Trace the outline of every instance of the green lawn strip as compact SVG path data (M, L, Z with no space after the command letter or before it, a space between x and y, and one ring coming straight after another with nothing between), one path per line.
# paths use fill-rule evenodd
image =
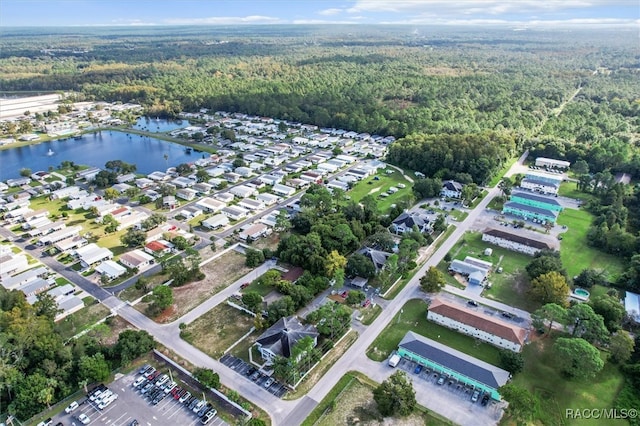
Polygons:
M337 398L343 391L347 390L353 381L358 380L350 373L348 373L343 376L322 400L302 423L302 426L314 426L316 423L329 408L334 405Z
M85 307L56 323L56 329L64 340L72 338L73 336L90 327L100 320L109 315L109 309L102 305L92 298L85 298Z
M614 281L624 270L623 262L616 256L605 253L595 248L591 247L587 244L587 234L590 226L593 220L593 215L585 210L578 210L566 209L560 213L557 224L567 226L568 229L562 234L561 249L561 258L569 276L570 277L576 276L584 269L590 268L603 270L609 273L609 281Z
M241 290L242 293L244 293L252 291L257 293L264 297L273 291L275 291L275 287L268 285L263 284L260 279L255 279L257 280L252 281L249 286Z
M387 326L367 350L367 356L374 361L384 361L392 351L396 350L399 343L409 330L434 340L489 363L495 365L499 365L499 349L486 343L482 343L471 337L446 328L427 320L427 304L422 300L413 299L407 302L402 309Z
M565 410L569 408L574 409L599 409L612 408L616 397L623 384L624 378L618 367L613 364L609 363L592 379L567 379L557 368L558 363L552 347L556 337L552 336L543 338L525 346L523 353L525 364L524 370L514 376L513 383L529 390L538 398L533 424L602 425L623 425L628 423L622 420L592 419L569 420L565 418Z
M262 331L254 331L248 336L240 342L229 351L230 354L247 362L250 362L249 355L249 351L253 346L256 340L260 335ZM260 358L256 361L260 362Z
M70 283L66 278L62 277L59 277L55 279L56 285L60 286L61 285L70 284Z
M356 184L352 189L348 191L348 195L353 200L358 202L367 195L371 194L377 200L378 206L378 210L382 212L386 212L392 204L396 203L411 192L411 183L406 180L401 173L394 169L387 169L394 172L387 175L386 170L380 170L378 174L366 178ZM379 195L387 192L392 187L396 187L398 191L385 197L380 197ZM404 184L406 188L399 188L397 184Z
M363 325L369 325L379 316L383 309L379 306L381 305L376 305L376 306L365 309L364 310L362 317L361 322Z
M488 195L488 191L484 190L482 190L479 196L474 199L469 207L469 209L473 209Z
M509 170L514 163L518 160L518 157L513 157L505 162L503 167L496 173L488 184L487 186L490 187L495 187Z

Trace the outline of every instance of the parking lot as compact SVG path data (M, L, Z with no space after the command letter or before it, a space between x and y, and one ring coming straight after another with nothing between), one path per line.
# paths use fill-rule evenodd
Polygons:
M79 407L70 414L66 414L64 411L53 419L53 424L60 422L65 425L74 425L79 426L83 423L78 419L82 413L89 418L91 425L127 426L137 419L140 426L165 425L175 425L194 426L200 424L200 419L193 411L169 395L160 401L157 405L153 406L148 399L132 386L138 376L136 371L117 379L107 386L111 391L118 394L118 398L106 408L100 410L95 402L91 401L86 397L78 401ZM221 426L228 424L217 416L212 418L208 425Z
M283 397L287 391L286 387L278 382L272 379L272 383L269 383L270 377L261 372L255 367L241 359L228 354L226 354L219 360L225 365L239 374L247 380L251 381L279 398Z
M456 424L465 425L487 425L496 424L500 418L503 404L489 399L486 405L482 406L482 393L478 397L477 403L471 400L474 391L471 387L465 386L453 380L445 380L441 386L437 384L441 374L422 368L418 374L415 373L417 364L404 358L403 357L397 367L405 371L413 383L418 401L428 408L438 406L437 412L444 415ZM447 410L446 416L442 411Z

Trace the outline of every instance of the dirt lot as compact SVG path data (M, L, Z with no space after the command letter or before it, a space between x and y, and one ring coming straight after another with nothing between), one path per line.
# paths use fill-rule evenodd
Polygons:
M252 270L245 266L245 256L234 251L230 251L220 257L202 267L205 277L202 281L194 282L181 287L173 288L174 305L154 320L161 323L166 323L171 322L179 318L206 300L213 295L221 291L242 276L250 272ZM148 303L140 303L135 307L142 312L145 312Z
M217 359L221 357L226 349L248 332L253 325L253 317L231 307L226 304L220 304L187 326L182 333L182 337L187 341L214 358Z
M316 424L320 426L349 425L353 424L370 425L419 426L423 426L425 423L424 419L415 414L402 418L384 418L378 413L371 388L354 379L349 386L345 388L336 400L333 410L321 418Z

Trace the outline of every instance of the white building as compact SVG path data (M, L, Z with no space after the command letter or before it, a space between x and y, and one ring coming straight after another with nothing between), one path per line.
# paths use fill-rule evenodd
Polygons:
M206 227L206 228L214 230L225 226L229 224L229 216L222 214L217 214L201 222L202 226Z
M37 244L43 246L54 244L65 239L79 235L82 230L82 226L73 226L65 228L59 230L48 234L41 237Z
M129 252L125 253L120 256L119 262L123 265L127 267L132 269L136 268L140 270L151 264L154 260L153 256L150 255L139 249L136 249Z
M249 226L242 230L239 235L239 238L244 241L255 241L264 236L270 234L270 228L265 225L266 224L261 223L257 223Z
M200 200L196 202L196 206L201 208L207 212L214 213L219 211L226 207L226 203L212 198L207 197Z
M489 343L504 349L510 350L514 352L520 352L527 338L527 331L521 328L493 317L441 299L434 299L429 306L427 317L430 320L446 327L471 336Z
M115 279L126 273L126 268L115 262L111 260L106 260L98 265L95 269L95 271L102 275L106 275L111 280Z
M553 248L548 244L539 240L525 237L521 235L512 234L499 229L486 229L483 233L482 240L509 250L526 254L533 256L541 250L546 250Z
M278 195L283 196L290 196L294 194L296 190L294 188L284 185L279 184L275 184L272 188L272 192Z
M535 161L535 166L540 167L552 168L559 169L568 169L571 165L571 163L567 161L553 159L542 157L538 157Z
M79 248L75 251L76 255L79 259L84 267L89 267L95 264L103 261L113 259L113 253L109 249L97 246L94 242L83 247Z
M221 213L228 217L232 220L239 220L245 218L246 218L249 213L249 210L236 206L229 206L221 210Z

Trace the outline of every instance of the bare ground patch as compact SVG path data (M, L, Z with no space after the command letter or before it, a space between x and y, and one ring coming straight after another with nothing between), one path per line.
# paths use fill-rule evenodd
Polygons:
M181 337L212 357L216 359L220 358L226 349L248 332L253 325L253 317L247 314L233 308L224 303L217 306L187 326L181 333Z
M201 269L205 276L203 280L190 283L180 287L173 288L174 305L154 319L156 322L165 323L171 322L181 317L206 300L224 289L239 278L249 273L252 269L245 266L245 256L234 251L229 251L218 258L204 265ZM135 308L144 313L149 303L139 303Z
M344 389L335 401L332 410L324 415L315 425L322 426L349 425L355 424L377 426L394 426L398 425L403 426L424 426L425 420L417 414L413 414L407 417L401 418L383 418L377 410L377 406L373 398L373 393L371 388L355 379Z

